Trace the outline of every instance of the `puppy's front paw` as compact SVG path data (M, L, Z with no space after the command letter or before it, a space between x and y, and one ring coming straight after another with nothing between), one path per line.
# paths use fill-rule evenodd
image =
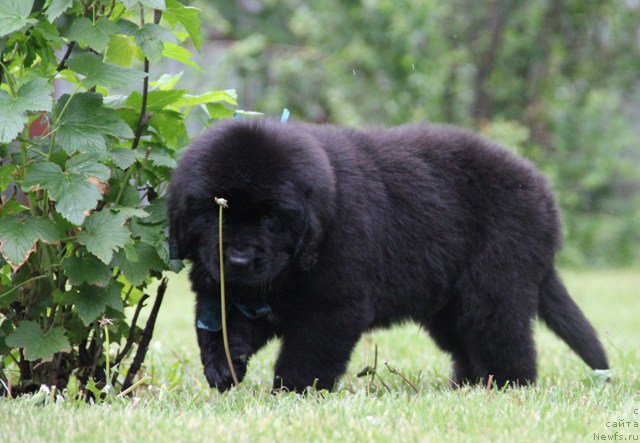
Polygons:
M232 387L234 383L233 378L226 359L221 359L223 360L206 365L204 369L205 376L210 387L218 389L218 391L223 392ZM246 362L236 360L232 363L239 382L243 380L246 372Z

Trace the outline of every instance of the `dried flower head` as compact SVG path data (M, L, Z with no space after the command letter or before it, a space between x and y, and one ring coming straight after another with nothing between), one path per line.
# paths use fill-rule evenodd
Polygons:
M104 327L108 325L112 325L113 323L113 319L108 319L104 314L101 319L99 321L100 326Z

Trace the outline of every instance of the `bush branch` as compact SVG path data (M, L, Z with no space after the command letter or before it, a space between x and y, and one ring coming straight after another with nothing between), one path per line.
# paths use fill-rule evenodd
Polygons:
M149 80L149 60L145 56L144 63L144 68L145 76L143 82L143 87L141 108L140 115L134 139L132 146L133 151L138 147L142 133L146 127L151 116L147 111L148 86ZM158 24L162 16L162 12L159 10L154 10L154 24ZM144 22L144 8L141 8L140 14L141 14L140 20L142 25Z
M167 286L167 278L164 276L158 288L156 298L144 330L133 361L126 376L122 388L122 392L127 391L132 385L133 379L139 370L146 355L150 341L152 337L157 317Z
M414 384L400 371L396 368L392 367L385 361L384 363L391 374L397 375L417 394L418 394L418 390Z
M58 72L66 68L66 62L70 56L74 47L75 43L75 41L71 41L68 45L66 51L56 69Z
M135 336L135 329L139 315L141 311L144 306L144 302L149 298L149 294L144 294L141 298L138 303L133 317L131 323L128 336L124 347L118 354L114 360L112 366L118 365L122 360L129 352L133 344ZM115 382L116 374L112 382L112 386Z
M149 79L149 61L146 57L144 60L144 68L145 76L143 82L143 87L141 108L140 115L135 135L134 140L132 144L132 150L134 150L138 147L142 133L147 124L150 117L147 113L146 108L147 110L148 85Z

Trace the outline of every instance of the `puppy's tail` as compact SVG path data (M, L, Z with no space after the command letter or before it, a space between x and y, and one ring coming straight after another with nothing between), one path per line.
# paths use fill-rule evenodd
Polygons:
M606 355L594 329L579 308L571 298L560 278L554 270L546 277L540 287L539 308L539 315L551 330L567 343L571 349L575 352L593 369L605 370L609 368Z

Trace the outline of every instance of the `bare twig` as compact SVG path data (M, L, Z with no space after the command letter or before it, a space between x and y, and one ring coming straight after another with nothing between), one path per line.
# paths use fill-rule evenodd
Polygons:
M30 362L25 359L24 354L24 349L20 347L19 352L19 360L18 365L19 367L21 380L27 379L31 378L31 368L29 363Z
M138 147L142 133L147 125L150 117L147 113L146 108L147 110L148 85L149 79L149 60L145 57L144 64L144 68L145 76L143 82L143 87L141 108L140 115L135 135L134 140L132 144L132 149L134 150Z
M68 45L66 51L56 69L57 69L58 72L66 68L66 62L70 56L74 47L75 43L75 41L71 41Z
M8 398L13 398L12 394L11 383L10 378L6 377L6 376L2 370L0 370L0 383L2 384L6 391ZM7 380L6 382L3 380Z
M371 387L375 386L377 391L379 389L375 383L376 376L380 382L385 389L389 392L391 392L390 388L378 372L378 351L377 344L374 344L374 367L368 366L368 365L360 371L356 376L359 377L370 376L370 377L367 383L367 393L369 394L371 391Z
M144 330L133 361L125 378L122 388L122 392L127 391L132 385L133 379L140 368L148 350L149 344L152 337L157 317L167 286L167 278L164 276L158 288L156 298Z
M418 394L418 391L415 385L401 372L397 369L392 367L385 361L384 363L387 368L392 374L397 375L409 386L410 386L415 393Z
M0 299L1 299L6 296L24 286L37 280L39 280L48 277L45 275L40 275L35 277L34 277L14 286L6 291L0 294Z
M110 6L110 9L106 16L108 18L110 18L113 12L115 6L116 0L112 0L112 2Z
M98 324L97 322L93 322L93 333L91 341L89 345L89 353L90 357L92 356L91 370L90 373L92 377L96 377L96 372L98 368L98 364L102 353L102 342L100 339L100 334Z
M150 377L144 377L136 382L136 383L130 386L126 389L119 393L116 397L123 397L128 394L130 393L141 384L147 381L150 381Z
M53 327L55 319L55 315L57 310L58 304L56 303L55 302L51 308L51 311L47 321L47 326L45 332L48 332Z
M374 364L373 368L371 372L371 379L370 377L369 385L367 390L369 393L369 388L374 382L378 366L378 350L377 343L375 343L374 346Z
M488 377L487 383L486 386L486 390L488 393L491 389L493 384L493 376L491 373Z
M114 360L112 366L118 365L126 356L129 352L133 344L135 336L135 329L139 315L141 311L144 306L144 302L149 298L149 294L144 294L141 298L138 303L133 317L131 323L128 336L124 347L118 354ZM115 384L115 380L118 374L114 374L112 385Z
M151 116L151 115L147 113L148 86L149 80L149 60L145 56L144 63L144 68L145 76L143 82L143 87L141 108L140 115L132 147L134 150L138 147L142 133L146 127ZM158 10L154 10L154 24L158 24L162 16L162 11ZM141 25L144 25L144 8L141 8L140 17Z

